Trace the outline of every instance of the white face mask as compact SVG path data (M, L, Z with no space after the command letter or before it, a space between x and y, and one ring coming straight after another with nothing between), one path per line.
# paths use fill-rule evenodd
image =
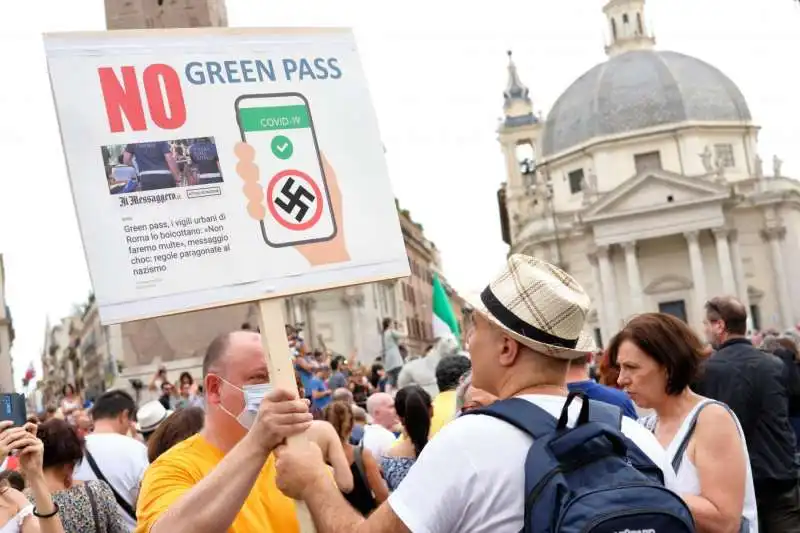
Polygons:
M265 396L272 390L272 386L268 383L264 384L246 385L241 388L234 385L220 377L223 382L240 391L244 394L245 405L241 412L237 415L235 415L229 411L220 403L220 408L229 415L237 420L244 428L249 430L253 424L261 403Z

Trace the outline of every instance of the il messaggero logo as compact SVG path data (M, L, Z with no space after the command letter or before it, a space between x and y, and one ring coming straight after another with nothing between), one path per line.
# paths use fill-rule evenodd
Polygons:
M616 533L656 533L656 530L651 528L649 529L627 529L626 527L626 529L615 532Z

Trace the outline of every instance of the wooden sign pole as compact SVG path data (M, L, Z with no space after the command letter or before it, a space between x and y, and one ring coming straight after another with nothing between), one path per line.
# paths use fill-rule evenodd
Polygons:
M287 342L283 301L280 297L259 301L260 321L260 331L270 377L270 383L274 387L297 391L291 351ZM301 533L317 533L310 513L304 502L298 501L296 505L296 511ZM299 435L288 439L288 445L306 440L306 435Z

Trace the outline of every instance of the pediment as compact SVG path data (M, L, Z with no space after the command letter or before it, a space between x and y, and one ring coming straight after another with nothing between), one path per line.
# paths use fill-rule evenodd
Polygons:
M645 287L643 291L645 294L650 295L660 294L683 290L691 289L693 285L691 280L682 276L671 274L667 274L654 280Z
M708 201L721 201L730 196L730 187L726 184L711 183L696 177L691 178L666 171L647 171L632 177L601 197L587 208L582 218L586 220L594 218L605 218L609 216L630 214L657 209L662 209Z

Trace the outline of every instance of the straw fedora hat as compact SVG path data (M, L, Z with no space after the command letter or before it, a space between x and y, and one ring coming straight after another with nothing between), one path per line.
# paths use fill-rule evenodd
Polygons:
M559 268L536 258L516 253L509 257L504 271L484 289L478 298L473 298L470 302L475 311L522 344L544 355L567 360L577 359L596 349L593 339L583 331L590 306L590 298L576 280Z
M157 399L146 403L139 408L137 412L137 421L135 425L137 431L141 433L146 433L153 432L173 411L167 410Z

